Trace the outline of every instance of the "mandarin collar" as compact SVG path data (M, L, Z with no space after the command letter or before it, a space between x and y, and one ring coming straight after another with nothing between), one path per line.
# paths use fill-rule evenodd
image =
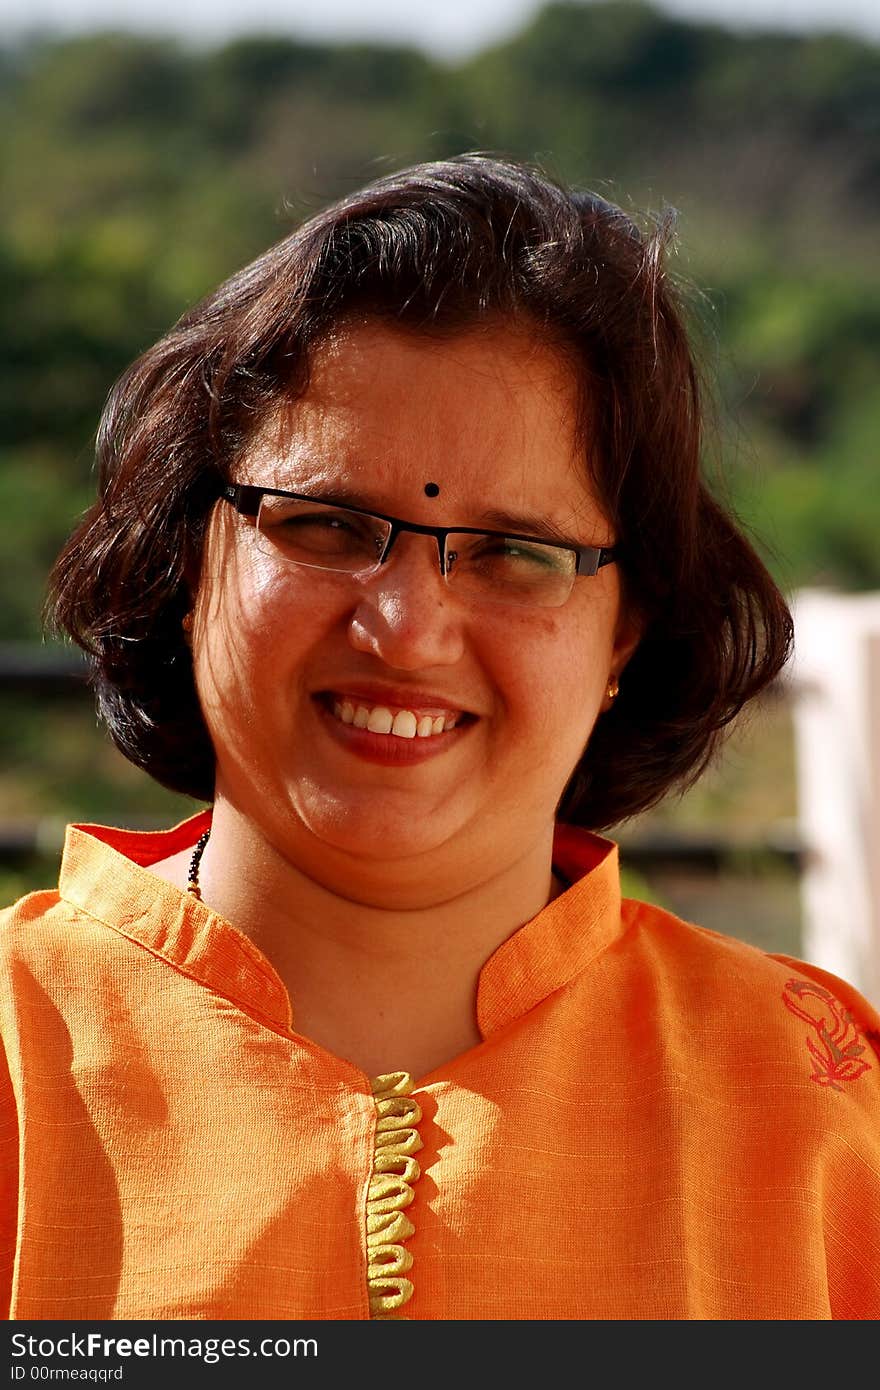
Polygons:
M165 960L180 971L232 1001L277 1031L290 1032L292 1024L289 995L277 972L250 939L189 892L185 892L149 873L148 866L194 845L200 834L211 826L211 811L207 810L166 831L133 831L86 824L67 827L59 880L60 897Z
M294 1032L289 993L272 965L248 937L195 897L148 873L150 865L192 846L212 821L210 808L165 831L137 831L85 824L67 827L58 886L61 898L230 1000L278 1032ZM529 1011L580 974L621 932L621 906L617 844L569 825L556 824L553 848L553 868L570 886L504 941L481 968L477 994L477 1021L484 1040Z
M477 998L478 1026L485 1039L533 1008L582 973L621 933L621 901L617 844L573 826L556 823L553 846L553 868L570 886L501 944L483 966L479 979Z

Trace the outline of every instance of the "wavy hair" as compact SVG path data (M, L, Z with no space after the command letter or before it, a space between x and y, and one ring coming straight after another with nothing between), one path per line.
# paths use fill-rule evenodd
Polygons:
M452 334L491 320L511 321L558 344L575 366L591 424L582 466L619 540L624 594L643 620L643 638L623 674L618 699L599 720L559 804L562 818L595 830L617 824L699 777L731 721L780 671L791 653L792 623L787 603L734 516L709 490L701 466L703 421L699 375L687 302L668 269L669 218L641 228L625 211L593 193L569 189L532 166L471 154L394 173L326 208L220 286L129 367L110 392L97 435L99 497L61 551L51 574L46 619L88 652L100 715L124 755L167 787L209 802L214 790L214 753L200 710L181 622L196 586L207 519L238 458L269 415L307 389L311 352L342 320L357 312L424 334Z

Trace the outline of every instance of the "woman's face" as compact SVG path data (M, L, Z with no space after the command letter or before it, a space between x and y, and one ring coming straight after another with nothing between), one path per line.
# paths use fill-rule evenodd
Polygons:
M368 580L291 565L261 547L252 521L220 502L211 523L196 611L194 657L198 689L217 757L217 793L251 821L274 849L321 881L367 861L425 885L426 893L514 862L550 832L560 796L604 707L609 677L619 674L636 641L634 625L621 610L619 574L613 563L576 583L561 607L490 605L460 596L440 575L436 540L426 535L402 534L385 564ZM486 527L541 535L546 524L583 545L607 545L615 540L588 487L576 437L577 397L573 372L560 352L502 327L444 339L407 334L369 322L345 328L315 353L308 392L250 448L234 480L331 498L426 525ZM403 732L419 731L413 739L375 731L388 723L385 709ZM499 527L499 511L519 519Z

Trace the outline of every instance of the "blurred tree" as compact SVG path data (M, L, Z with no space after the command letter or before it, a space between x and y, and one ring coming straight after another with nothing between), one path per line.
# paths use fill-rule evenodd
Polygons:
M819 582L853 588L880 586L880 491L874 483L880 423L880 298L876 220L880 197L880 47L835 35L746 34L672 18L637 0L603 0L596 4L549 3L516 35L460 63L440 63L411 48L252 36L205 51L119 33L36 40L0 51L0 418L0 638L37 637L44 576L62 538L91 495L91 443L103 400L116 375L195 300L317 208L389 169L478 147L540 161L550 170L637 208L679 207L678 271L707 288L698 312L709 328L722 402L722 478L787 586ZM40 745L32 727L21 748Z

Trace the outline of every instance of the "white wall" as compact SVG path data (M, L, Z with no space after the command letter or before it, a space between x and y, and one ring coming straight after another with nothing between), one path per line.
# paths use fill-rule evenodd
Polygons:
M799 825L807 855L802 879L803 957L854 983L873 1003L880 1005L880 593L852 595L806 589L795 596L795 657L792 670L794 731L797 763Z

